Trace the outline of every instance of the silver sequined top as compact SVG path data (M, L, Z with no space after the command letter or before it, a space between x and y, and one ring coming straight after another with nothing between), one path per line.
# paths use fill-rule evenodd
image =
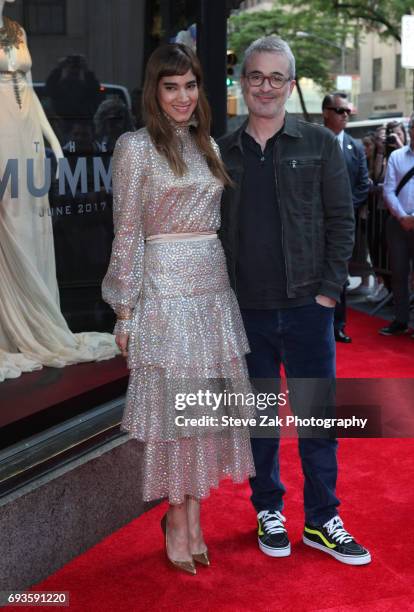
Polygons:
M181 177L177 177L170 168L166 158L157 151L146 129L123 134L117 142L113 157L113 206L115 238L113 243L110 264L102 286L102 296L118 315L122 315L134 309L141 289L146 237L158 234L200 232L216 232L220 225L220 200L223 187L221 182L212 174L205 159L198 149L189 128L176 126L175 130L182 147L182 154L189 170ZM213 145L218 155L218 145L213 140Z

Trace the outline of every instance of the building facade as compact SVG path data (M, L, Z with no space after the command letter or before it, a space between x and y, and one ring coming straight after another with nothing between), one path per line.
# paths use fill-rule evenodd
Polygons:
M393 39L382 41L376 33L367 33L362 37L360 45L360 71L361 77L358 107L358 119L398 116L406 116L410 114L413 108L413 71L402 69L401 64L401 48L399 42Z
M261 10L269 10L274 7L274 2L270 0L246 0L240 4L240 9L244 11Z

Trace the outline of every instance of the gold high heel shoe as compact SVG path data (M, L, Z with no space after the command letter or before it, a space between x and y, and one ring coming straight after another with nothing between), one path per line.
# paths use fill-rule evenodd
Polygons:
M161 528L164 534L165 542L165 552L166 558L169 564L176 569L183 571L192 575L196 575L196 569L193 561L177 561L173 560L168 556L167 547L167 512L161 520Z
M199 500L197 500L188 495L187 502L187 506L188 518L189 520L190 510L194 515L194 511L196 516L193 516L193 519L197 520L199 525L200 519L199 511L200 513L200 507ZM210 560L208 555L208 551L207 546L204 552L192 554L193 561L207 567L210 566ZM198 510L198 516L196 515Z
M205 550L207 551L200 553L196 554L192 554L192 557L194 561L202 565L206 566L210 566L210 562L208 554L208 549Z

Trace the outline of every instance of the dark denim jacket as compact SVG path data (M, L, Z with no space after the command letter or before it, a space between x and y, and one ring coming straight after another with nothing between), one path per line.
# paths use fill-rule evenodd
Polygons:
M287 279L287 295L292 298L320 294L339 300L340 293L347 278L347 263L352 253L354 238L354 216L351 192L347 170L339 144L328 129L299 120L286 114L285 128L275 143L275 179L281 214L283 247L285 256ZM243 178L243 153L241 139L245 124L239 130L218 140L223 160L234 183L233 187L226 188L223 194L221 211L222 223L219 235L225 250L231 285L236 290L236 268L238 252L239 218L238 212ZM257 248L260 248L260 236L257 236Z

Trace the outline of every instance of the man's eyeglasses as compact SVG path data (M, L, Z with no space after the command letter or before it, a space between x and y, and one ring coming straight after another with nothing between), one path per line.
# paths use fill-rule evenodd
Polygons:
M258 87L263 85L264 81L267 80L270 86L274 89L281 89L285 84L292 79L281 76L283 75L273 74L269 75L271 76L266 76L259 72L253 72L246 75L248 81L250 86L254 87Z
M344 107L326 107L327 110L331 110L335 112L336 114L341 115L345 114L345 113L349 116L351 113L351 109Z

